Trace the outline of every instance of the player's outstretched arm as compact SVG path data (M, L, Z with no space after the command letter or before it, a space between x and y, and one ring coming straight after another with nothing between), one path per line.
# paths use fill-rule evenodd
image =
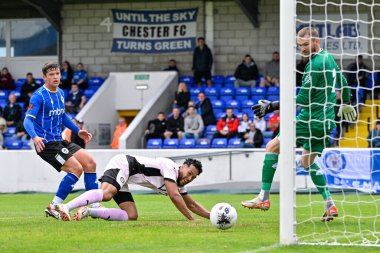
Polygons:
M33 122L34 120L33 116L27 115L24 120L24 127L29 135L30 135L35 145L36 150L38 153L42 151L45 147L43 140L45 140L45 139L40 137L36 134Z
M168 180L165 180L165 185L167 193L169 196L171 200L176 207L184 216L190 220L196 220L192 216L188 208L187 208L186 204L184 200L180 194L178 190L178 187L176 183Z
M253 113L259 118L261 118L265 116L267 114L272 112L276 110L279 110L280 106L280 105L279 101L275 101L273 102L266 100L259 100L258 104L252 106Z
M183 198L185 202L187 207L194 213L198 215L207 219L210 219L210 212L206 209L200 204L192 199L190 195L186 194L187 195L182 195L182 199Z

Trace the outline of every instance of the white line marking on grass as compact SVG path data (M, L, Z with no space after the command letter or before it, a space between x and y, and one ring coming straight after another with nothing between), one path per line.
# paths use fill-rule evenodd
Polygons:
M269 251L276 248L282 247L282 245L278 244L272 244L272 245L261 247L253 250L247 251L237 252L240 253L256 253Z

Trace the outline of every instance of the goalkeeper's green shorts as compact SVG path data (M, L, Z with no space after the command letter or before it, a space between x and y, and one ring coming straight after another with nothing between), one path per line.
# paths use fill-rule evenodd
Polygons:
M330 142L330 138L331 130L324 132L314 130L311 132L309 128L308 128L303 127L298 125L300 124L296 124L296 142L297 146L301 146L306 150L310 151L312 153L318 153L319 157L321 155L324 149L328 146ZM278 134L278 139L280 136L280 134Z

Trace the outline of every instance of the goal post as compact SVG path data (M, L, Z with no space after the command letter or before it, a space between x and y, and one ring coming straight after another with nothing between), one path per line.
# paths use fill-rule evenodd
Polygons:
M296 244L295 225L295 161L295 109L295 74L296 50L295 46L296 36L296 21L295 23L296 7L295 0L280 0L280 51L281 55L280 66L280 76L281 84L280 101L281 129L280 153L277 171L278 170L280 174L280 243L285 245Z

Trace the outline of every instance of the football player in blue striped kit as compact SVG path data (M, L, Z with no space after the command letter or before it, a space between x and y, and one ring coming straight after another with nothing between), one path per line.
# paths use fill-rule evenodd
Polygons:
M92 135L85 130L80 130L71 120L65 112L64 92L58 88L61 76L60 71L60 67L59 63L49 62L42 66L43 77L45 82L43 86L36 90L31 97L29 107L24 121L24 125L26 130L33 140L38 155L44 160L54 167L58 172L63 171L67 173L62 180L59 186L55 196L50 204L46 207L45 211L46 215L57 219L61 218L59 214L54 208L55 205L63 202L71 191L83 172L85 185L86 190L98 189L96 173L96 164L92 157L83 149L73 143L69 143L62 139L61 129L62 124L74 132L87 143L91 140Z

